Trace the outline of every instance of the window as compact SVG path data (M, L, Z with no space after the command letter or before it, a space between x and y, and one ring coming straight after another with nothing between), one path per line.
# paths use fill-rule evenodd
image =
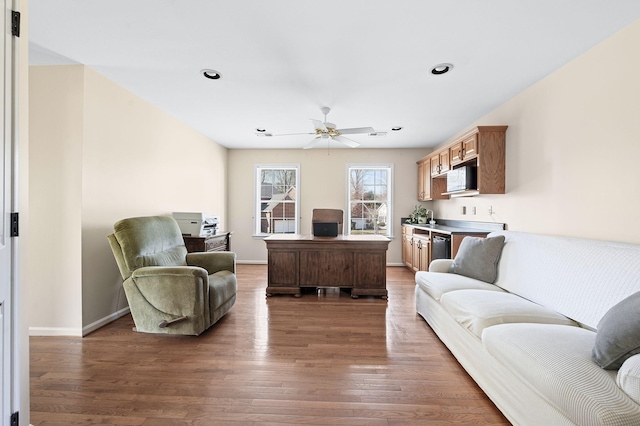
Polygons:
M255 216L255 235L286 233L299 233L299 227L299 165L256 165L255 170L256 186L255 197L256 203Z
M349 234L353 235L360 234L375 234L387 236L392 236L392 178L393 170L392 165L348 165L348 214Z

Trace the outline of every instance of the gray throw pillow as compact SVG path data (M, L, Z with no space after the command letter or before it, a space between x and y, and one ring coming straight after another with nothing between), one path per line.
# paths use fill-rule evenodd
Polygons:
M463 239L449 271L456 274L462 275L489 283L494 283L497 278L497 266L504 245L505 237L499 236L486 238L472 237L467 236Z
M595 342L592 352L592 358L599 366L605 369L619 369L626 359L640 352L640 292L636 292L609 309L598 323Z

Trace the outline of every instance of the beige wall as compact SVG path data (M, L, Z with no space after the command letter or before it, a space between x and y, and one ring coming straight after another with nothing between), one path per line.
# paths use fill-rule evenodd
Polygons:
M30 326L44 333L52 326L64 334L78 334L82 326L81 260L82 145L83 66L57 67L31 67L29 76L30 92L30 143L29 158L30 174L29 185L30 211L29 215L30 231L36 238L29 248L28 256L33 267L30 272L31 289L29 298Z
M394 164L394 240L390 243L387 261L391 264L401 264L401 250L399 234L400 218L408 216L416 205L417 183L417 168L416 161L429 153L431 149L387 149L383 150L361 149L336 149L329 151L329 156L326 149L300 150L229 150L229 230L233 231L232 242L232 249L237 252L239 262L266 262L266 251L265 244L261 239L253 237L254 181L254 165L259 164L300 164L300 198L301 232L306 233L310 232L312 208L340 208L346 211L347 164Z
M437 216L445 218L504 222L513 230L640 243L640 228L637 224L640 210L640 134L638 126L640 114L640 56L637 49L640 44L640 20L608 39L491 112L474 124L479 125L510 125L507 134L507 194L434 202ZM478 214L474 216L460 214L460 206L477 207ZM492 217L487 213L491 205L495 213Z
M33 226L40 227L38 246L31 254L33 261L40 265L33 280L29 298L31 334L80 334L88 332L116 317L126 306L119 273L106 238L113 228L113 223L122 218L143 215L169 215L174 211L208 211L221 216L223 227L226 220L227 150L87 67L72 64L71 66L31 67L31 108L34 113L30 121L32 162L30 166L32 214L30 220Z

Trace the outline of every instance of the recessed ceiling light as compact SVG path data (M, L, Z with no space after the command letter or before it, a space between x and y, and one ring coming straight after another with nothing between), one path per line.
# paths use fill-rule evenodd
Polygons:
M450 71L453 67L453 65L449 63L442 63L432 67L431 72L434 75L439 75L444 74Z
M212 69L203 69L202 71L201 69L201 74L206 78L214 80L220 79L221 78L221 74L217 71Z
M403 127L399 126L395 126L397 127L392 127L391 130L394 131L399 131L403 129Z
M387 133L388 132L373 132L368 134L369 137L386 137Z

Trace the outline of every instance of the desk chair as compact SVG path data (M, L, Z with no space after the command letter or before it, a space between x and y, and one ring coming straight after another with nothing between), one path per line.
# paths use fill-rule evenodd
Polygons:
M343 217L344 215L343 210L337 209L313 209L312 214L312 224L315 222L338 222L338 234L341 235L343 234ZM312 235L313 233L313 224L312 226Z

